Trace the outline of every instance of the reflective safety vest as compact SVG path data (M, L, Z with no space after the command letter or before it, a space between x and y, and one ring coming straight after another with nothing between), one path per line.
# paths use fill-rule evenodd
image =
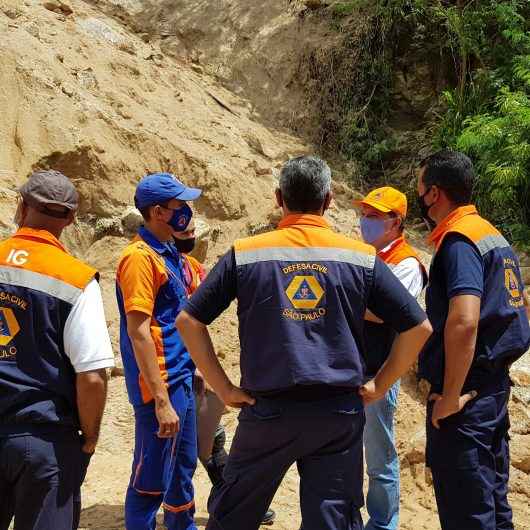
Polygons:
M65 324L72 308L87 285L97 275L97 271L68 254L59 241L47 231L27 228L22 228L11 238L0 243L0 436L56 431L62 427L69 430L78 429L79 425L76 402L75 377L74 370L64 350L63 337Z
M366 320L365 325L365 332L364 336L365 340L365 353L364 358L366 371L366 375L370 377L375 376L390 354L391 348L397 334L391 326L385 323L377 323ZM377 252L377 254L388 266L391 270L407 258L414 258L419 263L423 276L423 285L427 285L428 276L424 266L417 252L406 240L404 236L402 236L396 240L384 251Z
M236 241L234 247L237 270L237 293L240 330L242 388L259 393L288 389L298 385L325 385L354 388L362 384L363 374L361 350L365 311L373 275L375 251L372 247L333 232L322 217L313 215L291 215L284 219L275 231Z
M435 246L436 250L431 267L431 282L435 281L434 269L438 267L437 254L448 234L458 234L464 237L476 247L483 260L484 280L478 333L474 360L468 379L474 378L474 372L482 371L489 373L502 369L524 354L530 346L530 330L524 304L523 294L524 286L517 257L508 242L496 228L480 216L473 205L457 208L431 233L430 240ZM443 340L445 321L438 321L429 309L440 302L433 298L440 297L440 286L431 284L427 288L427 308L434 332L420 356L419 375L438 386L442 385L444 370L444 353Z
M423 274L424 286L427 284L428 278L427 272L420 258L418 253L406 240L404 236L402 236L391 244L389 249L385 251L380 251L376 254L392 269L406 259L411 258L416 259L419 264Z

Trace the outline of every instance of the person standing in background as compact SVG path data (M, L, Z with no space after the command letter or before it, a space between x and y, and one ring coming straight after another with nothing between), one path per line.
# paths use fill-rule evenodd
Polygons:
M366 503L370 518L365 526L365 530L397 530L399 521L400 489L400 478L399 459L395 445L394 432L394 417L397 405L400 383L398 379L382 399L365 407L366 421L363 435L367 470L369 481ZM404 224L407 214L407 199L404 194L392 187L384 187L373 190L362 200L355 203L361 210L360 228L363 239L366 243L374 246L380 259L386 263L396 277L414 298L418 297L426 284L427 276L425 269L417 253L406 240L404 234ZM364 347L365 379L369 380L375 376L389 356L396 332L368 309L365 316Z

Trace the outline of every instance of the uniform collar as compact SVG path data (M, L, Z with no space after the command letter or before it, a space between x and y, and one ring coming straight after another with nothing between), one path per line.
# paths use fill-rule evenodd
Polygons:
M403 235L402 235L391 242L386 246L377 252L378 255L385 254L392 250L395 247L399 244L404 243L405 239Z
M435 246L437 242L456 222L469 215L478 215L477 208L473 205L460 206L454 210L438 224L427 239L428 243L435 244Z
M138 231L138 234L140 238L156 252L159 254L173 254L167 242L162 242L155 237L145 226L141 226Z
M43 229L38 229L26 227L22 227L15 233L13 237L28 239L44 243L49 244L56 247L65 252L67 252L65 248L55 236L48 231Z
M328 223L323 216L311 214L292 214L287 216L282 219L278 226L280 229L289 227L297 225L301 225L318 227L323 228L330 228Z

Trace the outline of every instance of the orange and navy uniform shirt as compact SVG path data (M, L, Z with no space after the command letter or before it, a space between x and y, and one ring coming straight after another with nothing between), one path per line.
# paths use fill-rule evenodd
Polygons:
M241 386L256 395L326 388L335 387L349 392L362 384L364 375L362 359L364 316L367 307L390 323L399 331L409 329L426 319L425 314L399 281L375 254L373 247L333 232L321 215L291 215L282 220L277 230L236 241L233 247L210 272L185 306L186 311L202 323L209 324L237 298L241 352Z
M193 283L197 281L198 276L195 272L186 278L184 259L172 244L159 242L145 227L141 227L137 237L124 249L118 265L116 280L117 299L120 312L120 344L129 399L134 406L150 402L153 398L138 367L130 338L127 331L127 314L133 311L139 311L151 317L150 330L155 346L161 375L169 390L177 385L184 383L191 385L191 381L195 368L188 352L175 326L175 320L182 306L187 299Z
M464 386L464 390L479 389L481 385L507 370L509 364L526 352L530 345L530 330L523 299L524 286L517 256L503 235L492 225L480 216L473 204L456 209L436 227L430 236L430 241L436 248L432 262L426 296L427 311L434 330L420 356L419 365L419 376L428 380L436 391L442 390L443 384L445 354L444 349L444 332L451 298L461 295L474 295L481 299L479 323L474 360Z
M10 238L0 243L0 436L44 432L58 432L62 428L77 430L79 426L76 398L74 369L65 351L63 338L66 322L75 304L89 283L98 276L97 271L69 254L56 237L46 230L21 228Z

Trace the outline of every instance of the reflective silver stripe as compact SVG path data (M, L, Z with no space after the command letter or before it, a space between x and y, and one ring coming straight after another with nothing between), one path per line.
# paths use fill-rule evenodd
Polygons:
M236 264L239 266L268 261L298 261L305 262L310 261L339 262L346 263L367 268L373 268L375 261L375 255L364 254L353 250L337 248L317 247L273 247L243 251L235 250Z
M488 252L496 248L505 248L510 246L506 239L501 235L491 235L487 236L475 243L481 254L483 256Z
M2 266L0 269L0 284L17 286L36 290L47 294L73 305L82 293L82 290L65 282L49 276L29 270Z

